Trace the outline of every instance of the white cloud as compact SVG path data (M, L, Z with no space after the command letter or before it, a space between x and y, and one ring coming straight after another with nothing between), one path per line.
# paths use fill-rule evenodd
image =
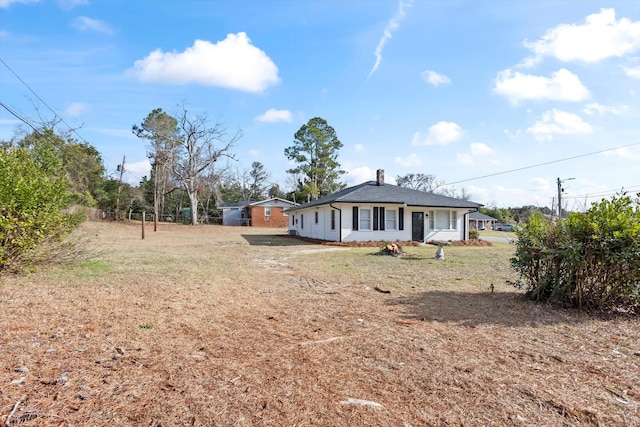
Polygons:
M582 111L588 115L599 114L601 117L608 113L616 115L619 115L628 110L629 108L626 104L619 107L615 107L607 106L597 103L588 103Z
M406 15L405 11L405 7L410 7L414 0L400 0L398 9L395 15L390 20L384 30L381 38L377 45L374 53L376 60L368 76L369 79L378 68L382 59L382 52L386 44L392 37L392 33L399 28L399 24Z
M366 166L364 167L358 167L351 169L347 169L347 179L348 183L353 185L362 183L370 180L375 179L375 171Z
M363 144L359 144L359 143L354 145L354 151L360 153L365 151L365 146Z
M89 108L88 104L79 102L76 102L72 103L67 107L65 111L65 115L72 117L77 117Z
M415 132L412 143L414 145L446 145L461 138L461 129L459 125L453 122L441 121L430 127L426 136L425 136L420 132Z
M268 87L280 82L277 67L265 52L254 46L245 32L234 34L228 34L225 39L214 44L208 41L196 40L192 47L187 48L184 52L164 52L158 48L143 59L135 61L134 68L129 71L142 82L156 82L170 84L186 84L193 83L208 86L217 86L249 92L262 92Z
M73 27L81 31L91 31L105 34L110 35L114 34L114 30L105 23L101 21L84 16L81 16L76 18L73 22Z
M36 3L40 1L41 0L0 0L0 9L5 9L9 8L12 4L16 4L23 3L21 4Z
M533 191L545 192L550 190L550 182L547 180L543 178L539 177L536 177L531 179L527 182L530 184Z
M277 110L272 108L255 118L256 121L264 123L292 122L292 113L288 110Z
M127 177L127 182L132 185L137 185L143 176L150 177L151 165L149 160L144 160L139 162L127 163L125 165L125 172L128 172Z
M262 152L256 149L249 149L249 151L248 152L250 157L260 157L262 154Z
M424 81L435 86L438 86L442 84L448 84L452 82L447 76L443 75L431 70L425 70L421 75Z
M508 98L513 105L525 100L581 101L584 101L590 97L590 92L581 82L577 76L566 69L563 68L555 72L549 77L531 75L515 72L509 69L501 71L496 78L494 90L498 95Z
M471 154L474 156L485 156L493 154L493 149L492 149L487 145L483 143L479 143L477 142L475 143L471 143L470 146L471 150Z
M611 155L617 156L623 158L627 160L640 160L640 155L637 155L639 154L633 152L629 147L624 147L613 150L607 151L603 153L602 154L606 156L613 156Z
M626 75L632 78L639 79L640 79L640 66L634 67L624 67L625 66L622 67Z
M493 154L493 150L487 145L483 143L470 143L470 152L466 153L458 153L457 158L458 162L463 165L468 166L475 164L475 158L477 157L488 156Z
M423 163L421 159L419 158L417 154L413 153L412 153L407 156L404 157L398 156L394 158L395 163L405 167L417 167L422 165Z
M575 114L553 109L542 114L542 118L526 131L539 140L551 140L554 134L562 135L583 134L588 134L593 133L594 129L591 125L583 121L581 117Z
M580 61L594 63L613 56L620 57L640 49L640 21L634 22L626 18L616 20L614 8L601 9L599 13L590 15L586 17L584 24L580 25L570 24L562 24L548 30L541 39L534 42L525 42L524 45L533 52L534 56L525 60L525 65L534 65L542 60L546 56L554 57L561 61Z

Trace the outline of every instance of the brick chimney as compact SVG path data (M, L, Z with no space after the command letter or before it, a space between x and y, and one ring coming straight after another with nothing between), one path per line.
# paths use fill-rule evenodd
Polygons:
M378 169L376 175L376 185L380 186L383 185L384 185L384 170L382 169Z

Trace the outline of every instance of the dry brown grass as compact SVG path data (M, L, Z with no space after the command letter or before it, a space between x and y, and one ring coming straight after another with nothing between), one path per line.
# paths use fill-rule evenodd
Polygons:
M17 277L3 277L0 289L0 415L9 425L238 426L337 426L520 425L525 426L640 425L640 323L638 319L604 319L526 301L504 281L514 278L508 262L513 247L446 247L446 261L434 261L435 247L406 247L411 258L375 257L376 248L337 248L303 242L263 229L163 225L141 241L139 226L91 223L84 225L83 234L91 236L94 260ZM381 405L359 404L356 398ZM390 294L375 292L376 284Z

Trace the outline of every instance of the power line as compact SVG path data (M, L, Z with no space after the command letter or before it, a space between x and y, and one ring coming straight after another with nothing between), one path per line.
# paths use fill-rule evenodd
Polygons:
M59 118L62 123L85 144L92 145L64 120L64 118L48 105L46 101L35 92L1 57L0 58L0 62L30 91L34 96L54 114L54 118ZM15 117L33 129L36 133L40 134L39 130L27 119L5 104L0 101L0 105ZM107 160L111 163L119 164L111 159L105 159L100 156L104 163ZM127 171L127 173L140 180L143 178Z
M30 127L37 133L39 133L39 132L33 124L31 124L29 120L21 115L11 108L2 102L0 100L0 105L4 108L11 114L19 120L26 124Z
M600 192L594 193L588 194L590 193L580 195L570 196L564 196L563 199L577 199L592 198L596 198L610 196L624 192L631 191L636 191L636 189L640 190L640 185L635 185L631 186L626 186L616 190L604 190Z
M34 96L54 114L54 119L59 118L61 122L65 124L70 131L74 134L82 141L86 144L90 145L82 136L77 133L76 129L71 127L64 119L61 115L60 115L41 98L21 77L0 57L0 62L26 87Z
M547 165L575 159L593 155L624 148L640 145L640 142L625 145L606 149L588 153L565 158L559 159L537 164L531 165L509 170L486 175L481 176L473 178L447 183L444 185L453 185L465 182L473 181L490 177L506 174Z

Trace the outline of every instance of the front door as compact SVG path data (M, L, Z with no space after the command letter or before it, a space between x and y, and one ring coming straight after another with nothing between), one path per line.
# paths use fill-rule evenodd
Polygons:
M412 241L424 241L424 212L412 212Z

